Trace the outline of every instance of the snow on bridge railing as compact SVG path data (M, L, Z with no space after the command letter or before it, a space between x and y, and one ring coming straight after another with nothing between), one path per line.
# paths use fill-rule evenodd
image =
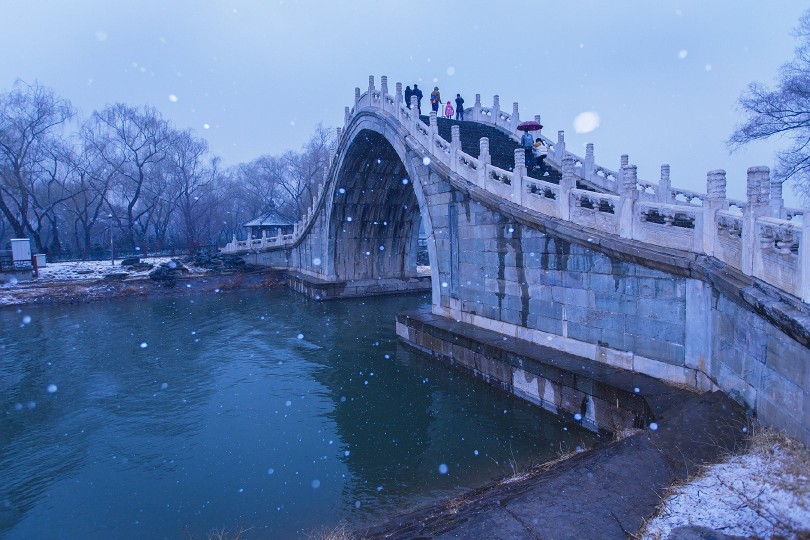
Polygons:
M619 170L615 171L596 164L592 144L587 144L584 158L565 150L564 131L559 131L556 142L541 136L550 149L547 160L562 170L562 180L555 184L527 176L523 149L516 149L513 169L509 171L492 166L488 138L481 138L478 159L461 151L459 125L452 125L450 142L439 136L436 113L431 111L427 127L418 117L415 97L408 108L404 102L401 83L397 83L393 98L388 92L387 77L382 76L380 90L375 89L374 77L370 75L368 91L363 93L356 87L353 108L346 107L344 118L347 127L359 112L364 110L391 115L407 132L406 141L414 150L479 188L530 210L602 232L660 247L673 248L714 257L750 276L763 280L810 303L810 220L807 210L784 208L781 183L771 179L768 167L753 167L748 170L746 201L726 198L726 173L722 170L710 171L707 176L707 193L700 193L670 186L670 166L662 165L660 182L638 181L636 165L630 165L628 155L621 155ZM499 97L495 96L492 108L482 107L477 93L474 106L465 110L465 119L492 124L509 131L513 138L519 123L518 104L514 102L512 115L501 111ZM291 235L281 238L259 239L259 250L291 245L298 241L316 215L314 211L326 195L321 188L314 205ZM247 245L234 239L224 250L244 250ZM577 188L577 181L602 189L606 194Z

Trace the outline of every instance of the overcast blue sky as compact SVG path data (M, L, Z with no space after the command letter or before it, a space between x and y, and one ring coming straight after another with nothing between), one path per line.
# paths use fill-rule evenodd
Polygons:
M392 91L396 80L430 89L437 84L446 98L460 91L470 106L478 92L487 106L496 93L507 112L517 100L523 119L541 113L546 135L555 138L557 130L565 130L569 149L584 156L584 143L595 142L597 162L615 170L621 153L628 153L643 179L657 180L662 162L672 164L672 184L704 192L706 171L719 168L728 170L729 196L743 198L747 166L773 163L773 153L781 141L758 144L730 156L724 142L742 117L735 102L750 81L773 83L780 65L793 58L796 42L791 33L808 2L804 1L686 0L452 1L220 1L0 0L3 24L0 34L0 90L8 91L16 78L43 83L74 103L84 116L113 102L155 106L179 128L193 128L228 165L301 147L319 122L332 128L343 124L343 107L352 103L354 86L367 87L367 75L388 75ZM574 121L582 112L598 114L598 126L584 122L587 133L575 133Z

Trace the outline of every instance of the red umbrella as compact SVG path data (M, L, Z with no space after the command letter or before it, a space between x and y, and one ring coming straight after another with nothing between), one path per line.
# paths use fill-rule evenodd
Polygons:
M521 131L535 131L540 130L544 127L536 121L532 120L533 121L525 121L521 123L516 128Z

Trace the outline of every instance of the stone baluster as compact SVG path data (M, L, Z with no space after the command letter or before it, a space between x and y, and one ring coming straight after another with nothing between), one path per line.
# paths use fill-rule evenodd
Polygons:
M336 143L340 144L338 143L340 142L343 132L343 128L339 127L336 130ZM348 106L347 109L348 111Z
M381 105L384 109L387 105L388 87L388 78L384 74L381 78L381 101L382 103Z
M370 107L373 103L373 94L375 90L374 76L370 74L369 78L368 91L367 97L368 95L368 103Z
M350 118L351 113L350 111L350 107L346 106L344 110L344 126L348 125Z
M560 164L565 155L565 146L564 131L560 130L558 133L558 139L554 149L555 161Z
M451 167L453 171L456 171L458 167L458 153L461 149L460 132L460 128L457 124L451 125L451 152L450 156L451 162Z
M475 101L472 112L472 116L471 120L477 121L481 121L480 115L481 117L481 96L478 92L475 96Z
M486 137L482 137L479 142L480 147L478 160L479 162L478 176L479 174L479 184L481 187L485 187L488 173L488 169L491 165L491 157L489 147L489 139Z
M280 241L283 235L282 230L282 228L279 228L281 227L277 228L277 237ZM298 224L298 222L297 221L294 225L294 226Z
M590 180L593 173L595 164L594 157L594 143L586 143L586 151L584 160L582 173L584 178Z
M511 181L512 193L512 199L516 204L523 205L524 179L527 175L527 170L525 162L525 150L522 148L516 148L514 151L514 167Z
M567 155L562 158L562 178L560 182L560 195L558 205L559 214L561 219L570 220L571 207L571 192L576 186L576 182L574 172L574 159L572 155Z
M638 199L637 180L637 167L634 165L625 165L622 171L622 182L619 188L619 193L621 198L620 225L619 235L624 238L633 238L633 231L635 203Z
M411 129L414 136L418 136L419 134L416 127L419 120L418 105L417 96L411 96L410 118L411 120Z
M717 212L728 208L726 196L726 187L727 183L725 170L720 169L709 171L707 175L707 200L704 206L704 235L703 242L704 250L707 255L714 255L717 242L718 227L717 226Z
M783 219L787 216L784 215L784 200L782 194L782 187L783 189L782 181L774 177L770 179L770 195L769 204L770 216L776 218Z
M513 111L511 117L511 124L510 129L515 132L520 121L518 105L518 102L513 102Z
M429 117L429 125L432 138L434 138L438 136L437 112L431 110ZM435 152L433 145L430 149L431 153ZM433 141L430 142L434 145Z
M399 118L400 116L401 105L404 101L403 96L402 83L397 81L396 86L395 103L395 107L396 117Z
M499 95L493 95L493 105L491 113L491 122L496 125L498 124L500 114L500 110Z
M629 156L626 154L622 154L620 157L620 164L619 168L617 172L618 176L617 181L617 192L620 191L623 178L623 173L624 167L628 166L629 162Z
M770 180L769 168L764 166L749 167L747 174L747 203L743 213L742 247L741 270L746 275L757 276L761 268L760 247L755 233L756 229L756 222L759 217L768 215Z
M670 204L672 201L670 174L670 165L664 163L661 167L661 173L657 196L658 201L665 204Z
M803 302L810 304L810 206L804 208L802 217L801 238L798 254L799 288L797 295L801 298Z
M359 107L361 93L359 87L355 87L355 102L354 109L355 113L358 111Z

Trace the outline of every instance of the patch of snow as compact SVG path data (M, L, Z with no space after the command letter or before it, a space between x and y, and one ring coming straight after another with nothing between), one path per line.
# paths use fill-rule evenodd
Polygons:
M810 529L810 472L806 464L778 444L778 442L743 455L732 456L725 462L710 467L689 483L675 488L660 510L658 516L648 523L643 539L666 539L674 528L685 525L702 526L721 531L728 535L765 538L795 538L796 532Z

